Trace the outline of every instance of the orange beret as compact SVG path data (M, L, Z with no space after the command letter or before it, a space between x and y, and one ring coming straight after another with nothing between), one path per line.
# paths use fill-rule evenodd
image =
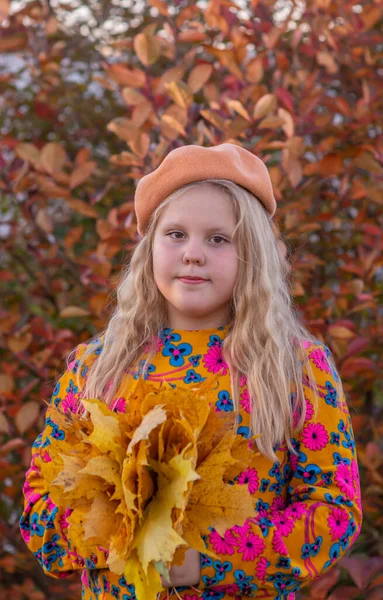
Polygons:
M154 211L172 192L189 183L217 178L226 179L238 184L252 192L262 203L272 217L276 210L276 203L268 170L263 161L246 149L231 143L224 143L213 147L205 147L197 145L186 145L172 150L155 170L140 179L136 188L134 202L138 233L144 235L151 216Z

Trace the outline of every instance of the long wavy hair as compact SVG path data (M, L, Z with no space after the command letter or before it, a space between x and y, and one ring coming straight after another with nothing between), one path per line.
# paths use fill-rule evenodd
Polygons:
M289 264L280 249L285 246L281 236L261 202L247 190L229 180L212 179L185 185L169 195L154 212L144 236L135 247L129 263L123 266L119 283L116 289L116 306L105 328L91 340L79 360L78 375L89 353L103 348L90 368L81 393L82 398L100 398L112 407L115 393L124 379L128 389L130 377L128 370L139 359L144 357L142 376L156 353L155 338L161 329L169 326L166 300L160 292L155 282L152 263L153 240L159 217L170 202L174 202L187 190L208 183L219 188L230 198L236 216L236 224L233 236L239 262L238 275L230 305L231 317L230 326L222 344L222 354L229 367L234 410L239 411L239 394L241 377L245 376L251 401L250 422L250 435L262 434L257 441L258 450L272 461L278 460L274 450L284 440L290 451L296 454L291 441L292 433L302 428L306 412L306 404L302 382L303 367L307 367L309 379L314 379L304 342L319 342L301 323L299 310L294 306L290 289ZM316 415L319 397L314 385L314 411ZM339 399L343 390L341 379L335 382ZM336 368L331 354L327 359L336 373ZM68 365L73 359L76 348L69 354Z

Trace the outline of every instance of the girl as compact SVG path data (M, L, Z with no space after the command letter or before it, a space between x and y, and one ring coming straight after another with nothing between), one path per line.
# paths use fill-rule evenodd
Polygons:
M140 240L117 288L117 306L105 330L96 338L75 348L53 393L51 403L74 413L82 411L81 398L101 398L116 411L125 411L127 390L133 389L140 378L159 385L164 378L174 386L187 387L216 374L216 411L236 412L238 420L237 435L248 437L258 434L259 466L243 470L233 484L244 486L254 501L254 511L245 522L227 529L223 537L210 526L203 537L205 547L219 554L219 561L188 548L183 565L170 568L170 582L163 581L161 600L171 595L188 600L250 597L293 600L296 592L332 567L354 543L363 524L357 458L351 421L343 388L330 350L302 325L289 293L287 264L279 250L281 243L271 220L276 208L269 172L261 160L237 144L226 143L210 148L191 145L172 150L157 169L140 180L136 189L135 206ZM83 599L135 599L134 585L107 570L108 539L103 547L90 547L87 556L79 555L67 520L72 508L53 504L39 474L39 466L49 459L50 438L59 436L58 428L48 414L45 428L33 445L33 456L24 487L25 505L20 521L22 536L47 575L58 578L82 569Z

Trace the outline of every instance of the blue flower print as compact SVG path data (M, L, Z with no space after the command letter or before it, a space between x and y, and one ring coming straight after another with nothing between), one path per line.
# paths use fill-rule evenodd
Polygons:
M192 351L192 346L188 343L182 343L177 346L174 344L170 344L166 345L162 352L163 356L167 357L170 356L170 365L176 367L184 365L185 361L184 356L190 355Z
M78 391L78 386L75 385L72 379L70 379L68 386L66 390L67 393L71 393L76 394L79 390Z
M143 375L144 366L145 364L145 360L140 360L138 364L138 370L134 373L133 377L136 381L137 380L142 376L143 380L147 380L149 375L155 372L156 368L155 365L150 363L147 367L145 371L145 374Z
M269 474L272 478L273 477L277 478L278 481L281 477L280 467L278 462L274 462L273 466L272 467L269 472Z
M335 408L337 407L337 391L329 381L326 381L325 384L327 389L327 393L325 396L325 402L329 405Z
M84 365L81 371L81 375L84 379L87 374L89 370L89 366L88 365Z
M225 593L211 589L206 589L208 590L205 590L200 598L203 600L220 600L224 597Z
M85 563L86 568L89 569L96 569L96 564L92 561L90 559L86 558Z
M120 586L125 587L128 591L133 593L135 592L135 588L133 584L128 584L124 576L121 576L121 577L118 582Z
M101 346L97 348L94 352L94 353L96 356L100 355L103 350L103 346Z
M216 403L216 406L219 411L230 412L234 410L234 407L233 402L228 391L224 390L221 390L218 395L218 399Z
M187 384L203 381L206 378L204 378L193 369L189 369L188 371L187 369L186 375L183 381Z
M222 339L217 335L211 335L213 336L209 336L209 340L210 340L207 345L208 347L212 347L217 345L221 345L222 343Z
M120 590L116 585L112 584L111 594L114 598L119 599L120 595Z
M270 483L270 480L268 479L262 478L260 488L260 492L264 493L266 492L268 487Z
M223 562L219 561L214 561L213 566L216 572L216 577L218 581L222 581L226 577L226 573L232 570L232 563L228 561Z
M278 496L282 494L282 486L281 482L275 482L270 486L269 491L272 492L274 491L276 496Z
M250 437L250 431L249 427L245 426L240 426L242 427L237 428L237 433L247 439Z
M75 374L77 374L79 363L80 362L79 359L76 359L74 365L72 369L72 373Z
M301 569L298 567L294 567L292 570L292 574L293 576L298 578L299 576L300 578L301 573Z
M284 557L279 557L279 559L276 565L277 568L284 568L289 569L291 565L291 563L290 558Z
M200 354L197 355L189 357L189 360L193 367L198 367L200 364L201 358L202 360L202 355Z
M182 337L180 335L176 333L172 333L173 330L169 328L165 328L160 332L158 337L162 340L163 344L163 345L167 345L171 343L179 341Z
M340 444L340 436L339 434L335 432L331 432L331 437L330 442L331 444L339 446Z
M60 386L60 382L59 380L56 384L54 389L53 392L52 396L55 396L59 394L60 389L61 385Z
M351 450L353 457L355 453L355 442L354 442L350 439L346 440L348 441L343 441L342 444L343 447Z
M46 529L54 529L55 527L55 518L58 512L58 507L55 507L51 512L47 520L46 525Z
M309 558L311 556L316 556L320 550L323 539L321 536L318 536L313 544L304 544L302 547L302 558L305 559Z
M331 472L322 473L322 478L326 485L332 485L332 482L333 472L329 471Z
M340 539L339 541L342 549L343 551L346 550L347 547L349 542L349 537L346 532Z
M331 567L335 561L339 558L341 549L340 544L337 542L331 546L329 554L330 558L330 560L325 563L324 568L325 569Z
M318 536L313 544L311 544L311 556L315 556L319 553L323 540L322 536Z
M34 513L33 514L30 521L30 528L31 536L35 535L35 534L40 537L42 537L44 533L44 528L43 526L38 524L39 518L38 512Z
M269 508L269 503L263 501L259 499L256 503L256 509L258 512L262 510L268 510Z
M49 556L44 558L42 557L39 561L43 568L45 568L46 571L50 572L52 567L52 565L57 559L58 558L56 554L55 553L50 555Z
M55 424L53 428L53 430L51 434L50 433L51 437L52 437L57 440L64 440L65 438L65 433L64 431L59 429L59 427Z
M350 465L351 463L350 459L343 457L337 452L333 453L334 462L333 463L334 465L338 465L343 464Z
M213 562L212 558L205 554L201 553L200 558L200 563L201 569L212 566Z
M239 569L234 572L234 578L240 589L240 593L243 595L249 596L251 591L256 591L259 587L254 583L252 583L255 577L251 576L247 576L245 572Z
M309 464L305 466L298 465L298 466L295 472L295 477L303 479L304 483L312 484L316 484L318 477L322 471L317 465L313 464Z
M218 576L210 577L206 575L203 575L201 578L202 582L207 586L210 587L218 584L219 583L219 579L216 577Z
M260 519L258 523L262 533L263 537L265 537L267 536L269 532L269 528L273 526L273 523L268 519L263 517L263 518Z

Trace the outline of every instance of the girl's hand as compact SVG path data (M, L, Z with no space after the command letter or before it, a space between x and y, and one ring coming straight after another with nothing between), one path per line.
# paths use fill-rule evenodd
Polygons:
M174 566L169 569L170 582L167 582L161 575L161 582L163 586L167 588L171 587L190 586L198 585L200 580L200 553L192 548L186 550L184 563L179 566Z

